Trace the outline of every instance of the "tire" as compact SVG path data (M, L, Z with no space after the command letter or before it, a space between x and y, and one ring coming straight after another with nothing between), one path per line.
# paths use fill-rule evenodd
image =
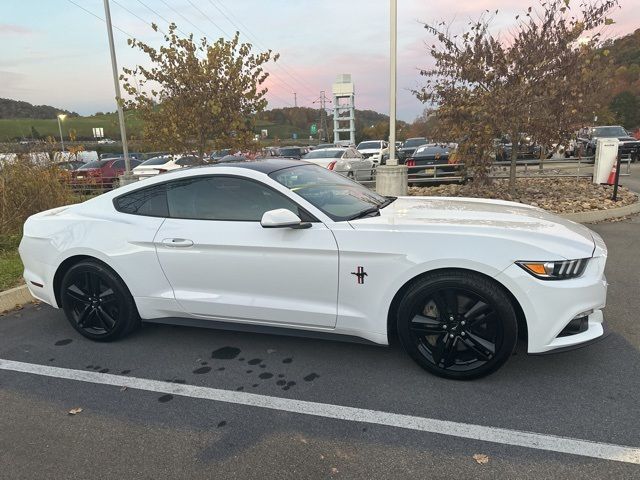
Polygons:
M62 280L60 290L61 305L71 325L82 335L92 340L99 341L111 341L125 336L140 325L140 320L135 303L128 289L122 280L115 272L105 265L97 261L87 260L73 265L65 274Z
M479 378L494 372L506 362L514 351L518 337L516 313L507 295L499 285L484 276L470 272L440 272L417 280L405 293L400 301L396 316L398 337L405 350L418 364L431 373L448 379L467 380Z

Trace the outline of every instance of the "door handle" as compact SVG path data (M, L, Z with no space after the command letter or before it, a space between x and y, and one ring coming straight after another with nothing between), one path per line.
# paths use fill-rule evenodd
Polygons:
M167 247L181 248L193 246L194 242L192 240L180 238L171 238L162 240L162 244Z

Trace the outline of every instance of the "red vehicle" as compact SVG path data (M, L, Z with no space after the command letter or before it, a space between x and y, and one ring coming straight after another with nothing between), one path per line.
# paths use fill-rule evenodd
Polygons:
M101 160L90 162L73 171L71 182L74 187L80 189L91 189L106 190L114 188L118 186L118 177L125 173L125 162L123 158L110 158L112 159ZM132 169L142 163L138 160L130 159L130 168Z

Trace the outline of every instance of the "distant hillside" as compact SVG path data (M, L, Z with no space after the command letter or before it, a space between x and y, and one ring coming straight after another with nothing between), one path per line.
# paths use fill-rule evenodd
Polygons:
M20 118L43 119L49 119L54 118L61 113L76 117L77 113L46 105L33 105L29 102L0 98L0 119L13 119Z
M634 129L640 127L640 29L637 29L634 33L606 42L603 48L607 50L614 66L613 83L611 91L612 97L609 108L614 115L617 121L629 129Z

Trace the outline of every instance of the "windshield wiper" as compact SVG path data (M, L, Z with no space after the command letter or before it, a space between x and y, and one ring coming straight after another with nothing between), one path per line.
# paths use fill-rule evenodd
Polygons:
M348 218L347 220L353 220L363 218L370 216L376 216L380 215L380 210L384 208L390 204L398 198L396 197L386 197L385 201L379 205L374 206L366 209Z

